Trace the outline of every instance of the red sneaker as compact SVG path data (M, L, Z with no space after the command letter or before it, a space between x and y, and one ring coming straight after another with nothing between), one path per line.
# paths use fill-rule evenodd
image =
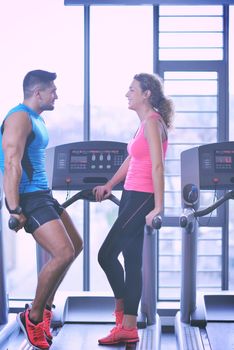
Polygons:
M117 326L112 330L108 336L98 340L99 344L102 345L111 345L121 343L130 343L137 342L139 341L138 332L136 327L131 329L126 329L120 325L118 326Z
M18 322L28 341L30 345L34 347L34 349L41 350L45 350L49 349L49 345L45 337L44 328L44 322L41 322L36 325L32 323L29 319L29 310L27 309L26 311L22 312L17 315L17 322Z
M44 311L43 316L44 326L44 330L46 338L46 339L49 345L53 345L52 344L53 335L52 335L50 330L51 322L53 314L52 311L45 308ZM29 311L32 307L33 302L29 303L31 304L25 304L25 309L29 309ZM54 303L51 308L55 308L55 307Z
M44 333L45 331L46 338L50 345L51 345L53 337L50 329L51 325L52 315L53 317L52 311L48 310L49 309L44 309L43 317L44 325Z

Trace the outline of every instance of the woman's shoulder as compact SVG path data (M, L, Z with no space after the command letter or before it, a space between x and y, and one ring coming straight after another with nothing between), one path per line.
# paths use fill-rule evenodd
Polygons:
M151 128L151 126L156 125L159 129L162 135L162 137L163 141L167 140L168 135L167 130L166 124L165 123L159 112L156 111L149 115L146 121L148 125L148 128Z
M162 119L162 118L159 112L155 111L148 115L145 121L145 122L150 124L153 123L158 122L156 121L161 121Z

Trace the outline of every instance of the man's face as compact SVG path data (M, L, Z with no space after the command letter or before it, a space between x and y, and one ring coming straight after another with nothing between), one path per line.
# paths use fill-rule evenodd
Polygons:
M54 83L55 82L51 82L49 86L44 89L40 89L39 92L39 99L40 107L41 111L52 110L54 109L54 105L55 101L58 97L56 91L57 89Z

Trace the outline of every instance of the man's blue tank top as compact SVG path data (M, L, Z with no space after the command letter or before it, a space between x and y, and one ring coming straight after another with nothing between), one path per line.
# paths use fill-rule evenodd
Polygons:
M21 162L22 168L22 175L19 187L19 193L25 193L48 189L48 182L45 167L45 150L48 144L49 139L48 134L43 118L30 108L23 104L19 104L19 105L10 110L4 120L1 128L0 137L0 168L3 173L4 171L4 156L2 146L2 135L4 128L4 122L11 114L19 111L23 111L27 113L30 120L32 124L32 131L29 136L26 143L25 148L24 154Z

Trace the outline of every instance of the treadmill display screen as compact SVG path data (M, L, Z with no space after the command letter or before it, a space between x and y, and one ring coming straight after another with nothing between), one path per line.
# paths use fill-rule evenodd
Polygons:
M87 151L83 152L79 150L71 150L70 157L70 170L86 169L87 168L88 158Z
M215 153L215 169L218 170L222 170L229 171L227 170L233 171L234 157L234 151L232 150L216 150Z

